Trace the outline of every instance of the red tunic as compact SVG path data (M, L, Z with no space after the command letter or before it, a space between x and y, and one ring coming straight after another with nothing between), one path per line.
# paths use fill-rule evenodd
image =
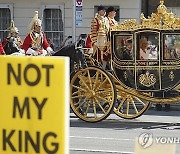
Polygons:
M0 55L1 55L5 54L1 41L0 43Z
M26 50L25 51L25 53L28 49L29 48L33 47L32 46L32 40L30 35L32 34L29 33L24 40L22 47L22 49ZM43 33L42 32L43 39L42 37L42 41L40 45L41 50L42 48L46 50L48 46L49 48L50 46L50 45L47 40L46 37L47 36Z
M4 39L2 43L3 47L5 47L8 42L10 38L11 37L6 37L8 38Z
M90 35L89 33L86 39L86 48L92 48L92 42L90 36Z
M108 26L110 26L105 24L110 24L106 22L106 18L103 18L99 15L97 15L91 22L91 30L90 37L92 45L92 46L97 42L99 30L102 29L103 29L104 32L108 40ZM109 61L111 56L110 51L109 45L105 44L104 50L102 52L98 47L93 49L94 55L97 60L98 62L99 60L99 62L103 60L104 61Z

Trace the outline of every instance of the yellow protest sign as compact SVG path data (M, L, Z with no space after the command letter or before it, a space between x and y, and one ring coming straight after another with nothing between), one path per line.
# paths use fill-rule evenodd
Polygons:
M69 111L69 58L65 57L20 57L0 56L0 144L0 154L9 154L13 153L24 154L33 154L38 153L43 154L47 153L62 154L68 154L68 147Z

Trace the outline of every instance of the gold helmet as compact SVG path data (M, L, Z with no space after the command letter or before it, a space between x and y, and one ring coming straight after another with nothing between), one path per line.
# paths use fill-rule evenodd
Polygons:
M37 25L41 27L42 23L43 22L39 19L38 15L38 11L35 11L35 14L30 24L30 31L33 31L34 30L34 26Z
M8 28L10 32L9 33L10 36L12 33L17 33L18 35L19 31L17 27L16 28L14 22L15 21L11 20L10 27Z

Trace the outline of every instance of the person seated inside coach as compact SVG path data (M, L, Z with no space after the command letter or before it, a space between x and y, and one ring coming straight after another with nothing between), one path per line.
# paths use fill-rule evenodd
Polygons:
M140 39L139 44L139 55L140 53L139 59L141 60L156 59L157 59L158 56L157 47L156 45L152 45L151 41L148 41L147 38L144 37Z
M128 38L126 41L126 45L125 43L126 47L122 54L122 60L132 60L133 58L133 45L132 38Z
M139 50L140 56L140 60L147 60L149 57L149 50L147 49L148 45L148 42L146 38L141 38L139 43L139 47L140 51Z
M180 42L176 42L175 45L175 55L176 59L180 59Z

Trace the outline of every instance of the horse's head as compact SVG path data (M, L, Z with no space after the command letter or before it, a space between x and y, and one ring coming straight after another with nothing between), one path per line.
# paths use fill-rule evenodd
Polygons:
M52 55L55 56L68 56L70 58L71 64L71 70L73 70L73 68L72 68L75 62L78 66L78 68L80 67L84 67L85 63L85 58L84 54L83 49L79 48L77 48L75 44L70 44L72 45L68 45L64 47L58 51L54 54Z
M52 55L54 56L67 56L71 58L72 59L75 53L75 45L73 44L69 45L68 45L64 47L57 51L56 52L56 53Z
M85 48L86 45L85 44L87 36L87 34L81 34L78 39L77 42L76 46L79 47Z
M18 47L16 39L13 37L11 37L7 42L7 43L4 48L6 54L9 55L16 52L19 52L20 48Z

